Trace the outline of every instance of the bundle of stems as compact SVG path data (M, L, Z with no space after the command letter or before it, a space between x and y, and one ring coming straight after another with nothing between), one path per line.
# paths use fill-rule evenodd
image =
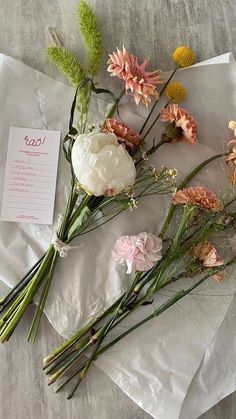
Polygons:
M145 159L141 157L139 148L137 146L132 154L136 157L137 177L132 194L132 201L129 196L124 194L111 198L91 196L84 192L78 191L77 184L71 161L71 151L77 134L85 132L86 126L84 123L78 130L73 127L74 114L75 110L78 91L88 84L90 89L89 100L93 91L96 94L107 94L113 99L113 104L105 119L112 117L117 110L120 101L125 93L124 88L118 97L107 89L96 87L92 79L86 78L80 84L77 89L72 105L68 133L63 141L63 149L65 157L70 164L71 174L71 186L65 212L59 225L57 231L57 236L63 243L68 244L74 239L80 235L85 234L106 223L128 208L132 208L132 202L136 202L137 199L154 194L159 194L172 192L174 186L168 171L163 170L159 175L154 177L150 170L142 166ZM30 270L22 279L5 297L0 300L0 312L2 315L0 318L0 342L8 341L28 307L35 297L36 293L41 292L39 300L27 339L34 342L37 336L41 319L58 259L59 255L53 244L50 244L46 252L34 265ZM161 140L158 144L154 144L147 152L148 156L152 154L164 143ZM158 102L156 101L147 118L148 121ZM86 105L85 117L83 119L87 121L89 106ZM170 76L160 94L160 98L171 78ZM143 135L143 142L150 130ZM141 133L146 126L146 121L141 130ZM154 122L156 123L159 117L159 113Z
M228 213L227 217L231 222L224 222L220 213L209 214L199 214L199 219L196 227L190 228L193 213L196 213L196 207L192 205L186 205L174 236L170 241L164 255L160 262L147 272L136 274L128 289L117 301L94 320L90 322L48 356L44 359L44 368L49 376L49 385L59 380L59 384L55 388L56 393L76 377L76 384L67 398L71 398L80 383L85 377L91 365L97 358L125 336L148 321L158 316L217 272L221 271L236 262L236 258L232 258L222 266L206 270L197 265L197 270L192 253L193 246L197 243L207 239L219 231L231 228L235 220L235 215ZM109 332L134 311L142 305L150 303L157 292L169 284L188 275L192 270L193 265L195 270L194 275L201 273L201 278L196 280L193 285L184 290L178 291L162 305L154 310L152 314L126 331L106 345L102 345ZM211 162L224 155L220 154L214 156L202 163L187 176L179 186L179 190L185 187L200 170ZM176 207L172 204L160 233L160 237L164 238L174 213ZM225 210L235 199L235 198L225 205ZM83 354L87 355L88 359L83 363Z

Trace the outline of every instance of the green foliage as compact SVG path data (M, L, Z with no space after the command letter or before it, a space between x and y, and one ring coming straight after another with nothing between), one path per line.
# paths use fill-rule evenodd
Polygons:
M102 34L98 23L95 15L93 11L89 5L83 0L81 0L78 7L77 14L81 33L84 39L85 43L87 47L89 59L89 72L93 75L97 75L101 62L102 55L103 49L103 45Z

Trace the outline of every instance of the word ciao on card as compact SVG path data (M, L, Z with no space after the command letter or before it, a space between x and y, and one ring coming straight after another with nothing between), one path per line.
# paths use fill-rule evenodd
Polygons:
M45 136L42 140L42 138L35 139L31 138L27 135L24 136L25 145L28 146L38 147L44 144L46 140L46 138Z

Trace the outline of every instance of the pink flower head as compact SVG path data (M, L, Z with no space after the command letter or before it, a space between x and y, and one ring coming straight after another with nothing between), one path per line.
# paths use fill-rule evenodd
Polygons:
M146 58L142 64L139 64L137 57L133 55L128 53L124 46L122 51L117 48L117 51L109 55L109 59L107 63L109 64L108 69L112 76L116 76L121 79L125 81L126 92L130 91L134 97L137 106L141 100L147 107L151 100L151 96L158 98L159 94L156 90L156 86L163 83L163 81L160 76L160 70L158 70L151 72L146 71L146 68L149 63L150 59Z
M183 141L194 145L197 141L197 126L195 121L188 111L182 108L177 104L171 104L164 108L161 109L161 120L164 122L169 122L173 124L173 127L171 131L173 135L170 140L174 142L179 142ZM168 126L165 133L168 139Z
M190 188L183 189L176 192L173 198L173 202L176 206L176 204L192 204L204 210L212 212L216 212L223 209L223 204L214 193L203 187L188 187Z
M129 148L133 148L135 146L139 145L141 139L140 135L127 126L126 124L122 122L112 118L108 118L105 123L105 125L103 129L104 132L109 132L113 133L117 136L119 141L125 143Z
M216 249L213 244L208 241L203 241L205 242L201 242L194 246L193 251L194 256L202 262L203 266L207 268L211 268L221 266L225 263L224 262L220 257ZM224 278L224 272L220 272L213 275L213 278L217 280L218 281L222 281Z
M147 271L153 267L161 258L162 240L155 235L151 233L144 232L137 235L129 236L121 236L116 242L114 247L112 251L112 255L115 261L120 264L127 266L127 273L138 271Z

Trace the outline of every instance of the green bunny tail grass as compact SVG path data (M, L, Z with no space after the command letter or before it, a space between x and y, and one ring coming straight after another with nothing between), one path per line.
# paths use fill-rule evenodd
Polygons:
M101 62L103 50L103 45L102 34L98 23L95 15L93 11L89 5L83 0L81 0L78 7L77 12L78 19L81 33L84 39L85 43L87 47L89 59L89 72L93 75L97 75Z
M56 66L61 73L64 74L71 84L76 87L87 77L86 73L78 59L73 53L66 48L62 46L51 46L46 49L48 55L50 59ZM87 84L82 89L78 91L77 106L78 110L82 113L86 113L88 109L89 93L89 89Z
M78 86L81 81L86 78L86 74L82 66L76 56L66 48L62 46L51 46L47 48L47 53L51 61L57 66L58 70L66 76L73 86Z

